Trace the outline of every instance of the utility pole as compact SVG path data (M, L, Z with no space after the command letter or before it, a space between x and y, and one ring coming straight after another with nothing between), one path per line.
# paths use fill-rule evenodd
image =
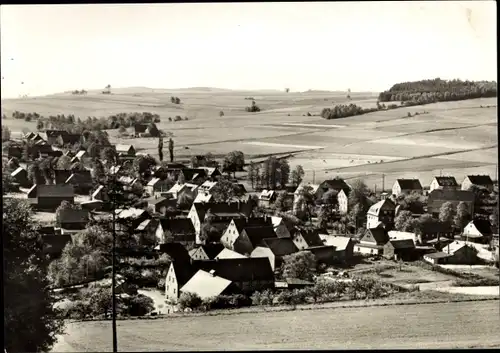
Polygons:
M382 174L382 192L386 191L385 190L385 174Z
M112 210L113 214L112 225L113 234L112 235L113 239L112 246L112 331L113 349L113 353L117 353L117 341L116 318L116 296L115 289L116 285L115 280L115 269L116 247L116 190L114 190L113 195L113 205ZM116 187L116 173L113 169L113 176L112 180L113 184L113 189L117 188Z

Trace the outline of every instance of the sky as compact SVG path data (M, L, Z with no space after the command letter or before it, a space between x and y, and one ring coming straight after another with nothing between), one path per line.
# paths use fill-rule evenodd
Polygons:
M443 79L496 80L497 70L496 1L435 1L430 2L373 2L237 3L33 5L2 5L0 9L2 98L43 95L77 89L102 89L108 84L114 87L184 88L191 87L212 87L234 89L289 89L293 91L320 90L382 91L390 88L394 83L439 77Z

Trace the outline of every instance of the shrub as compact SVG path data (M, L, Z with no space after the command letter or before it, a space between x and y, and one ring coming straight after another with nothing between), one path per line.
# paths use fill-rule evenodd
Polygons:
M220 117L223 117L224 116L224 112L222 111L220 111L219 114Z
M30 122L31 120L31 116L27 115L24 119L26 122Z
M252 101L252 103L250 107L246 107L245 110L248 112L260 112L261 110L259 106L257 105L255 101Z
M307 116L310 116L308 117L312 116L310 112L307 112Z
M187 116L183 119L185 120L189 120Z
M251 298L253 306L254 305L271 305L273 304L274 294L271 290L268 289L262 292L254 292Z
M171 123L172 119L170 116L168 119Z
M92 316L92 311L90 306L88 302L80 300L76 300L70 302L61 309L61 314L63 318L76 320L80 319L84 319Z
M154 123L160 123L161 120L160 117L155 117L154 119Z
M137 294L129 298L125 301L127 308L127 314L131 316L143 316L149 313L155 309L153 300L149 297L141 294Z
M195 310L193 309L197 309L203 304L202 299L195 293L185 292L180 295L178 302L180 308L183 309L189 308Z
M182 117L178 115L176 117L175 115L174 121L181 121L182 119Z

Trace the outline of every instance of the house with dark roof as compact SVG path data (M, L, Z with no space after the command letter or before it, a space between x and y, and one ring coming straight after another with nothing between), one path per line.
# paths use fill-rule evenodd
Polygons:
M15 157L19 159L22 158L23 153L23 149L21 147L17 146L10 146L8 147L7 148L7 155L9 159Z
M202 184L208 176L207 177L207 172L205 169L201 168L184 168L177 171L177 175L178 175L182 174L184 178L185 181L190 182L197 184Z
M217 255L221 253L222 250L225 249L223 245L219 243L206 243L208 244L201 245L189 251L189 254L192 260L211 260L215 259Z
M422 224L420 228L416 231L416 235L417 243L426 244L433 239L448 238L452 239L454 236L454 231L451 225L445 222L436 221L434 222L427 222Z
M146 205L146 207L150 207L153 211L153 212L158 213L164 215L168 207L174 207L175 209L176 204L176 200L170 199L156 195L155 195L144 200Z
M271 266L274 271L280 268L283 262L283 257L294 253L299 251L294 242L289 238L279 238L268 238L263 240L260 246L255 247L255 249L251 252L250 257L265 257L269 259Z
M126 232L135 230L141 223L148 219L152 218L148 211L146 210L134 208L124 209L126 210L118 209L116 211L116 229L119 231L126 231Z
M471 186L476 185L474 186L486 188L491 193L494 189L494 185L489 175L467 175L464 179L461 185L461 190L469 190Z
M336 177L336 178L328 180L323 181L319 186L325 192L332 190L337 192L338 193L342 190L347 194L349 193L351 188L350 187L342 178L338 177Z
M87 195L92 190L93 186L92 178L90 170L76 170L70 175L66 181L66 184L72 185L75 189L75 193L80 194Z
M27 188L32 186L33 184L31 180L29 180L27 171L23 168L21 167L17 167L11 174L11 176L14 182L19 184L22 187Z
M418 259L418 254L416 251L415 242L411 239L392 239L385 244L383 248L383 255L385 258L397 260L410 261Z
M202 243L200 237L202 224L203 224L206 215L209 210L213 216L213 224L218 223L222 226L226 227L230 223L232 219L248 218L252 215L253 207L251 203L237 202L232 203L193 203L187 216L192 222L196 232L197 245ZM221 235L223 231L221 230Z
M481 262L477 255L478 251L471 245L464 242L459 241L455 241L445 246L440 252L431 253L423 256L424 261L429 262L433 264L453 264L472 265Z
M79 150L71 160L71 164L72 163L78 162L83 163L84 159L85 159L89 157L86 151L84 150Z
M376 203L370 207L367 213L367 228L376 228L379 222L388 230L392 229L394 224L395 212L396 206L394 202L389 199L385 199Z
M69 230L81 230L85 229L89 220L89 212L86 210L73 209L72 208L68 209L64 209L60 211L60 224L62 229Z
M423 188L419 180L417 179L397 179L393 185L392 190L392 194L398 196L401 194L409 194L414 192L421 193L423 192Z
M68 170L56 169L54 170L55 184L66 184L66 180L71 176L72 172L73 171Z
M324 245L333 246L335 247L336 257L343 261L348 261L353 258L354 248L354 242L352 238L345 236L340 236L320 235L321 239L324 241Z
M135 125L134 123L134 136L139 138L140 134L144 134L148 132L149 126L149 124L136 123Z
M334 246L326 245L322 245L320 246L313 246L306 249L306 251L307 251L311 252L319 263L323 263L329 265L333 265L339 262L340 262L340 260L337 256L336 250Z
M264 207L270 207L272 203L276 200L277 195L275 191L273 190L263 190L259 196L259 206Z
M271 216L271 221L273 225L276 235L280 238L291 238L291 234L290 231L293 230L294 226L293 224L284 218L275 216Z
M155 236L157 244L170 243L174 242L179 243L185 245L194 245L196 239L196 235L194 227L190 219L186 218L160 218L155 232Z
M272 226L272 222L270 217L264 216L266 217L252 218L235 218L231 220L226 229L225 229L220 241L227 248L237 251L234 247L238 240L241 236L243 231L245 228L258 227ZM243 238L239 240L243 242ZM265 230L268 232L270 230Z
M101 185L99 185L93 192L91 196L91 199L94 200L99 200L104 202L108 202L110 199L106 189L105 186Z
M74 204L74 188L70 185L45 185L41 184L39 185L35 184L28 192L28 199L30 199L30 203L38 209L40 210L55 211L60 205L63 201L67 201L72 204Z
M456 190L460 188L460 187L455 178L456 177L450 176L435 176L432 181L429 188L429 192L430 192L437 189L448 190Z
M165 279L165 297L166 301L173 304L177 303L177 301L181 293L181 289L192 277L198 270L191 264L190 260L186 261L183 255L182 257L178 257L171 263ZM168 246L172 246L172 244L168 244ZM176 245L181 246L180 243Z
M238 238L236 238L234 242L229 244L225 247L244 255L250 255L253 250L262 243L263 239L268 238L277 238L272 225L267 226L245 227Z
M492 236L492 227L490 221L486 219L474 219L467 224L463 229L462 238L469 241L482 244L487 244L491 242Z
M199 269L209 272L213 270L216 275L234 282L241 292L246 293L251 293L255 291L260 291L274 288L274 273L267 258L255 258L247 257L245 258L239 258L220 259L204 261L197 261L193 262L194 266Z
M135 157L136 153L136 151L133 145L117 144L115 147L116 151L120 157Z
M355 245L354 250L356 252L364 254L382 255L384 246L389 240L388 232L380 225L375 228L368 228L359 240L359 243Z
M444 190L436 189L429 193L428 197L427 206L427 212L436 217L439 213L441 208L444 203L449 202L456 208L460 202L464 202L468 207L468 211L470 215L474 214L474 207L475 197L474 193L470 191L460 190Z
M292 229L291 234L291 238L293 242L300 252L300 250L307 249L311 247L318 246L323 246L323 242L319 235L319 230L310 228L300 227L297 226Z

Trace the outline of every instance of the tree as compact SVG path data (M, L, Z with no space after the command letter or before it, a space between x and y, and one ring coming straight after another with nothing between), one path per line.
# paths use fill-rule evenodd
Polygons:
M16 157L12 157L11 160L8 161L8 165L7 165L9 169L13 171L19 167L20 165L19 161Z
M452 203L450 202L447 202L443 203L440 209L439 216L439 221L440 221L447 224L451 226L453 223L456 211Z
M251 183L252 188L253 190L258 177L257 170L255 163L251 162L249 166L248 167L248 179Z
M397 231L410 232L414 231L415 227L415 222L411 212L406 210L402 210L395 219L395 228Z
M287 201L287 193L285 192L279 192L273 205L273 207L276 213L284 212L290 209L290 208Z
M27 172L29 180L31 180L33 184L44 184L45 180L38 161L35 161L29 165Z
M280 186L283 190L285 188L290 176L290 167L288 161L289 160L283 159L279 161L279 180Z
M363 226L364 220L364 218L366 214L363 210L361 204L357 203L351 208L350 208L347 216L347 220L350 227L354 229L359 229Z
M366 213L368 211L369 205L367 194L368 194L368 189L366 185L363 180L358 179L353 182L351 186L351 190L349 194L348 201L349 208L351 208L358 204L360 205L362 212Z
M159 159L161 163L163 160L163 139L160 135L158 143L158 149Z
M64 323L58 311L54 306L56 299L49 288L49 282L47 278L48 260L43 253L43 242L41 236L36 229L37 225L32 216L30 206L25 200L15 199L3 199L3 220L2 224L3 242L3 256L4 316L4 347L7 352L34 352L49 351L56 341L56 335L62 334Z
M303 167L301 165L297 165L290 175L290 180L292 185L297 186L301 183L305 174Z
M224 112L222 111L220 111L219 114L220 117L223 117L224 116Z
M318 214L318 219L319 227L322 228L327 228L329 223L333 218L333 215L332 208L325 204L321 205Z
M37 131L42 131L44 128L44 123L42 119L38 119L37 122L36 127Z
M98 183L104 178L106 173L105 172L104 166L100 160L96 158L95 158L92 163L92 167L91 174L93 179Z
M78 209L82 208L78 205L73 205L67 201L62 201L59 207L56 209L55 214L55 221L56 225L60 226L61 224L61 218L60 218L62 210L73 209Z
M11 133L10 129L6 126L3 126L2 129L2 141L9 141L11 137Z
M200 298L198 294L189 292L183 292L180 296L178 302L179 305L181 309L187 309L185 308L195 309L201 306L202 302L203 302L201 298Z
M212 197L215 202L227 202L233 199L233 198L242 196L242 192L238 185L226 179L221 179L218 180L216 185L211 189L210 193Z
M49 157L42 160L39 165L40 171L44 179L46 184L51 184L55 176L52 163L52 159L53 158Z
M71 158L65 155L63 155L59 157L59 158L56 165L58 170L70 170L71 166Z
M86 150L90 158L98 158L99 156L99 150L97 145L95 142L91 142L88 146Z
M178 177L177 182L179 185L183 185L185 182L185 178L184 173L180 172L182 173L179 173Z
M308 251L302 251L289 255L283 256L282 275L283 278L295 278L310 281L312 281L316 269L317 263L316 257L312 253Z
M471 216L469 212L467 204L464 202L460 202L457 206L456 213L454 217L453 221L455 228L460 230L461 231L462 231L471 219Z
M293 207L293 211L294 215L301 219L305 219L306 216L311 221L311 215L310 208L314 203L314 197L312 192L313 188L309 185L304 185L299 191L294 203Z
M170 138L169 141L168 149L169 149L170 158L170 162L173 162L174 160L174 142L172 138Z
M290 89L291 88L285 88L285 92L288 93L289 93Z
M229 172L233 172L233 177L235 177L235 172L243 170L244 164L245 164L245 160L243 152L239 151L232 151L224 158L223 167L225 171Z
M210 209L209 209L206 214L204 220L202 224L200 236L200 240L206 243L208 242L209 243L215 241L219 241L219 232L215 226L214 228L213 221L214 217Z
M153 167L157 165L156 161L152 156L148 155L139 155L134 159L133 163L133 167L138 176L143 177L147 177L151 171Z
M101 152L101 159L104 161L111 163L116 163L117 159L117 155L116 150L111 147L105 147Z
M337 198L338 192L335 190L329 190L323 194L321 200L323 204L333 206L331 207L335 207L336 206L338 202Z

